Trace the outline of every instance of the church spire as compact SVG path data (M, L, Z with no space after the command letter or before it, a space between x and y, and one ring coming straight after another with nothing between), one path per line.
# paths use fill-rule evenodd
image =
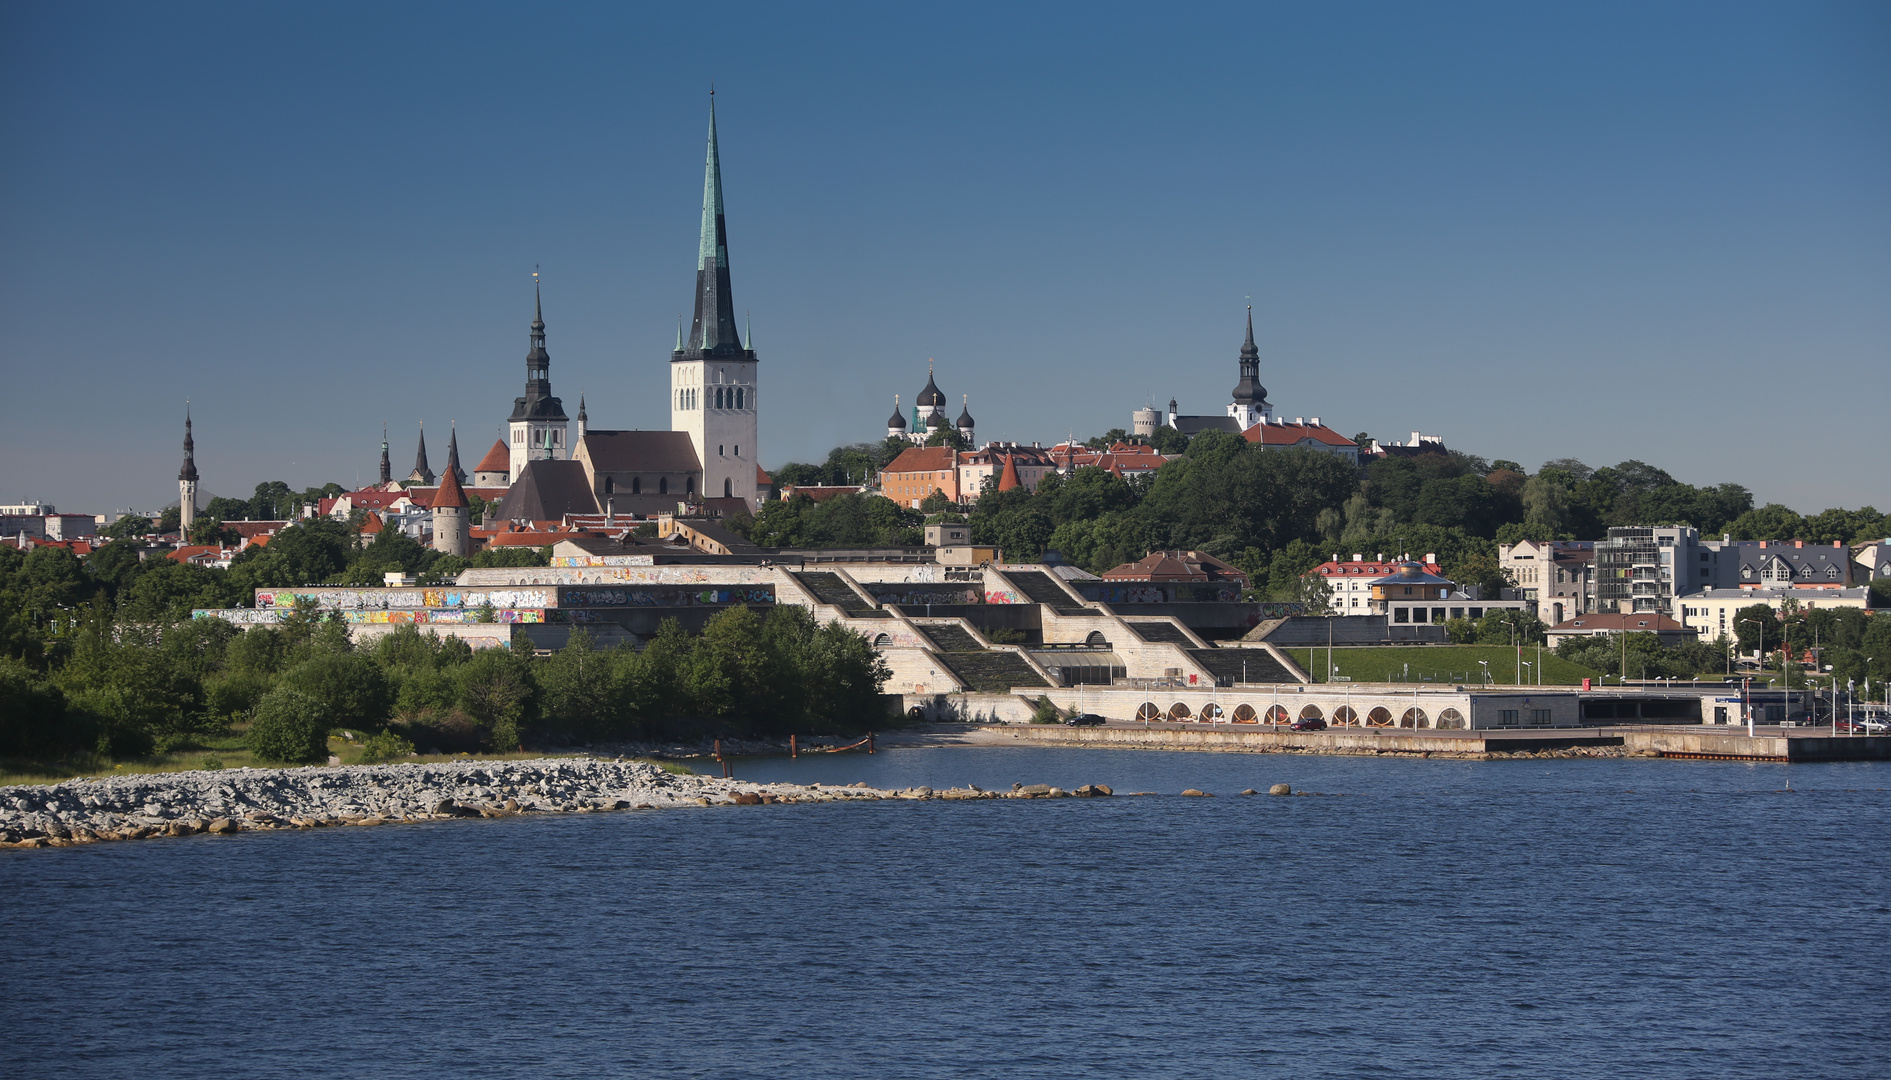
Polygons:
M408 478L408 482L431 486L435 481L435 474L430 470L424 435L424 420L420 427L416 461L414 469Z
M457 447L457 433L455 420L450 431L449 443L445 474L452 477L458 482L463 483L466 475L460 465Z
M186 428L183 443L184 457L178 480L183 481L196 481L200 478L194 462L194 441L192 431L192 422L188 402L187 404Z
M527 378L524 395L516 399L510 421L542 420L562 423L566 419L560 399L551 396L549 376L549 356L546 346L546 329L542 314L542 300L538 270L534 270L534 319L530 328L530 344L526 360Z
M734 316L716 122L712 89L706 154L703 204L699 242L698 278L693 308L694 316L687 344L677 350L677 358L699 358L704 356L755 359L739 338Z
M391 465L389 451L389 445L385 423L379 466L379 485L384 487L391 482Z
M1271 406L1266 400L1266 389L1258 381L1259 354L1254 335L1252 319L1252 307L1250 303L1246 313L1246 336L1239 354L1239 381L1233 391L1230 413L1244 429L1271 414Z

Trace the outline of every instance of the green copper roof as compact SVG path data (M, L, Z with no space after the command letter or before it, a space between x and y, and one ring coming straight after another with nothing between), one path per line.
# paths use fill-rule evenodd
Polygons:
M709 267L712 262L718 267L727 266L727 253L718 243L717 219L724 213L714 106L712 95L705 168L705 183L699 254L699 271Z

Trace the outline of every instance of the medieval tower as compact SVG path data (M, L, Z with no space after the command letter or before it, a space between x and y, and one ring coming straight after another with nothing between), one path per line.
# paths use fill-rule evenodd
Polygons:
M757 487L757 354L738 336L733 302L713 97L712 92L694 312L688 338L679 340L671 358L672 430L688 434L702 467L702 496L740 498L753 505Z

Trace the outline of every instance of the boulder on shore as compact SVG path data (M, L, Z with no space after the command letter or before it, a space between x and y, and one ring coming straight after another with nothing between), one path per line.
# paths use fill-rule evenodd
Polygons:
M1294 794L1290 784L1278 783L1271 786L1268 793L1274 796L1285 796Z

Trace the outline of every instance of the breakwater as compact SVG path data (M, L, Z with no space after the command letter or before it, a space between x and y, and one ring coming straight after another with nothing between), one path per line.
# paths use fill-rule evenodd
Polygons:
M646 762L585 759L532 760L279 769L244 769L130 775L0 788L0 846L43 847L121 840L281 829L381 825L477 816L494 817L534 813L585 813L697 806L820 803L894 799L987 799L1109 795L1109 787L1088 785L1071 791L1039 785L994 792L972 787L936 791L929 787L894 789L750 782L697 775L678 775Z

